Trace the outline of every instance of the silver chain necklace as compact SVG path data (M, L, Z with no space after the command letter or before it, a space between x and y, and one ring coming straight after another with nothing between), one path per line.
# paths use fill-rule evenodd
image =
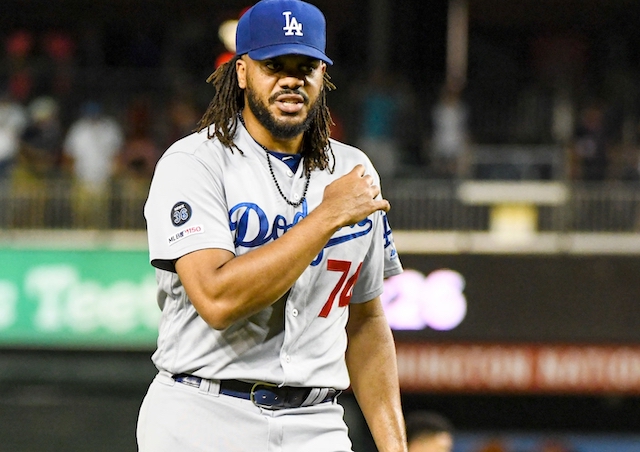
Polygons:
M255 142L265 151L267 159L269 170L275 185L280 195L286 203L295 208L299 207L305 200L310 181L310 172L305 170L306 178L304 190L302 196L299 201L295 202L288 199L283 192L278 182L273 169L271 161L270 153L269 149L260 143L252 137ZM246 124L245 126L244 120L241 115L237 115L240 121L246 129Z

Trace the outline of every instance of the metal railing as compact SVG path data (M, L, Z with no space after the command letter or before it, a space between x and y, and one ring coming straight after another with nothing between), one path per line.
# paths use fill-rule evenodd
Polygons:
M145 228L145 221L143 215L143 208L148 191L148 181L122 180L113 181L102 193L88 193L68 180L56 179L43 181L33 181L28 184L17 184L7 181L0 183L0 229L86 229L109 230L141 230Z
M561 180L565 175L566 151L561 146L555 145L483 145L477 144L470 146L469 159L469 177L480 179L535 180Z
M521 204L532 204L537 212L537 230L548 232L610 232L614 233L640 231L640 183L622 182L584 183L561 183L567 190L566 201L557 203L536 203L523 200ZM393 229L402 230L475 231L489 230L491 211L500 201L481 203L469 203L460 196L460 188L464 181L434 181L414 179L390 181L385 189L385 197L390 200L393 209L388 213ZM513 201L504 201L503 204L513 204Z
M84 198L69 180L50 180L24 187L15 187L9 182L0 183L0 228L6 230L67 230L71 229L126 230L143 230L145 226L143 210L148 188L148 183L125 180L114 181L102 197ZM393 205L388 217L394 230L479 231L489 230L492 208L500 202L472 203L461 197L460 188L464 181L413 179L387 181L383 192ZM640 232L640 183L627 182L587 183L559 183L566 188L567 196L563 202L537 204L537 230L551 232Z

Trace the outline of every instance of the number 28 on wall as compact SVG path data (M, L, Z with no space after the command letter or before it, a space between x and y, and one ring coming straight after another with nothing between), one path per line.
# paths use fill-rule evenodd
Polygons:
M353 288L358 278L362 265L362 261L358 266L354 274L347 280L347 279L352 262L347 261L328 259L327 262L327 270L341 273L340 278L330 294L319 315L319 317L327 317L331 310L335 300L339 293L338 307L346 307L349 303L353 293Z

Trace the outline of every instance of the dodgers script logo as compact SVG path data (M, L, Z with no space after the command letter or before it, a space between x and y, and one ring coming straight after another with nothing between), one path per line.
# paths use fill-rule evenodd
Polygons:
M276 215L274 219L270 220L262 208L256 204L247 202L240 203L231 208L229 212L230 224L230 230L235 233L234 246L239 247L254 248L265 244L280 237L301 220L308 215L308 208L306 200L302 200L302 211L295 214L291 223L282 215ZM335 246L368 234L372 229L372 222L368 217L360 222L349 227L351 232L343 231L347 228L342 228L338 231L339 235L330 239L324 248ZM322 250L317 257L310 265L314 266L319 264L323 256Z
M285 36L292 36L294 35L299 36L303 36L302 28L303 26L301 22L300 24L294 16L292 16L292 11L287 11L282 13L285 18L286 25L282 28L285 32Z

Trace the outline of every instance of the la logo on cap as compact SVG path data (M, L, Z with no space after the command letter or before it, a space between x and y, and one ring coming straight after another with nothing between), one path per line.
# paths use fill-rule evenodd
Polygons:
M261 61L286 55L300 55L322 60L330 65L334 63L325 55L326 41L326 23L323 13L315 6L302 0L261 0L245 12L239 20L236 30L236 55L242 55L247 54L251 59Z
M291 11L286 11L282 13L285 18L286 25L282 28L285 32L285 36L293 36L294 34L297 36L303 36L302 27L303 29L303 24L298 22L294 15L293 17Z

